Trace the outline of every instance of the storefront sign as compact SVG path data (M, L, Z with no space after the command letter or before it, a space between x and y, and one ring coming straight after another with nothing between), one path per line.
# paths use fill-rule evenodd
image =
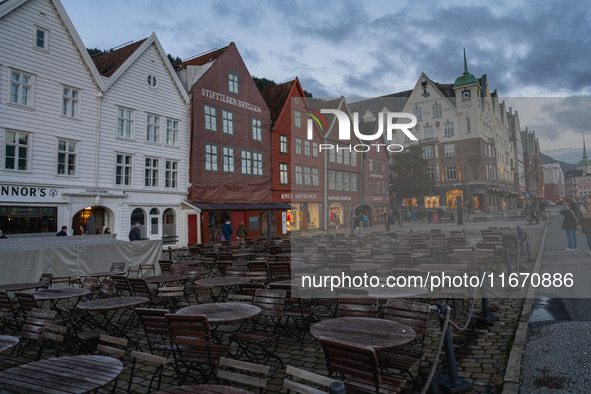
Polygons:
M125 191L111 190L90 188L88 189L67 189L64 193L65 195L88 196L113 196L122 197L127 195Z
M383 197L374 197L373 196L372 201L376 202L376 201L378 202L382 202L386 199Z
M20 185L0 185L0 201L27 202L49 202L54 201L59 202L62 189L47 187L24 186Z
M254 112L261 113L261 107L252 104L226 95L224 94L218 93L202 88L202 96L204 96L239 107L244 108L250 110Z
M305 201L309 200L312 201L317 199L317 195L315 194L301 194L295 193L297 194L287 193L283 193L281 194L281 198L282 200L293 201L291 200L298 201Z
M375 178L384 178L384 175L380 174L378 174L370 173L370 177Z
M328 199L330 201L351 201L352 199L351 197L345 196L329 196Z

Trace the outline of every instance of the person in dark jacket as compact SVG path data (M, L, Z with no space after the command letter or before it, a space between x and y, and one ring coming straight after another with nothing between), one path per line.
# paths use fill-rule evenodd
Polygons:
M5 235L4 235L2 230L0 230L0 239L6 239L9 238Z
M577 205L573 200L569 205L565 205L559 213L564 216L562 227L566 232L568 243L567 251L577 250Z
M229 242L231 241L231 237L233 233L233 232L230 219L229 218L223 226L222 230L222 234L224 238L224 240Z
M591 255L591 196L585 196L583 203L579 208L578 218L579 228L586 237L587 242L589 249L589 255Z
M88 233L86 225L82 224L81 226L80 224L80 228L81 234L79 235L88 235Z
M237 229L237 237L240 238L245 238L248 236L248 232L243 222L242 221Z
M136 240L140 240L142 239L140 226L139 222L136 222L134 227L130 230L129 235L129 240L132 241Z
M62 226L61 231L56 234L56 236L67 236L67 226Z

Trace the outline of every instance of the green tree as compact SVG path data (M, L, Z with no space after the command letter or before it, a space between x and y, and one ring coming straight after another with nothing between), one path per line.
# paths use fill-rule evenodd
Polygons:
M105 51L98 49L100 48L87 48L87 50L89 54L91 57L93 56L101 53Z
M174 57L170 54L167 55L167 56L171 64L174 65L182 62L182 59L179 57Z
M416 198L427 193L433 189L436 184L430 178L428 171L428 160L423 158L423 148L417 144L406 149L402 152L392 154L393 160L393 164L391 168L394 174L392 182L392 190L396 196L396 204L399 204L402 199L412 198Z

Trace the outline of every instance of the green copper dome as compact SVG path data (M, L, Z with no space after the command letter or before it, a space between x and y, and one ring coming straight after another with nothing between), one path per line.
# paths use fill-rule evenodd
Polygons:
M464 50L464 71L463 76L457 78L455 81L453 88L457 88L463 86L473 84L478 84L478 81L476 77L472 74L468 72L465 49Z
M591 165L591 160L589 160L586 152L585 141L583 138L583 160L579 161L576 165L577 167Z

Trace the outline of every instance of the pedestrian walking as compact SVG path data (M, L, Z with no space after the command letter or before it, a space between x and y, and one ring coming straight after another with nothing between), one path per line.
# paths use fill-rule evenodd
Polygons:
M223 226L222 229L222 241L226 241L230 242L231 241L231 237L233 233L233 232L230 219L227 219L227 220Z
M128 236L130 241L141 240L142 238L141 234L140 223L138 222L136 222L134 226L130 231Z
M591 196L586 196L584 199L584 203L579 208L578 216L578 220L579 228L586 237L587 242L589 249L589 255L591 255Z
M385 219L385 223L386 231L389 232L390 230L391 219L391 215L386 212Z
M565 205L559 213L564 216L563 223L561 228L565 230L568 242L568 246L565 250L570 251L577 250L577 210L577 205L573 200L569 205Z
M237 237L238 239L242 238L246 238L248 236L248 232L243 222L242 221L237 229Z
M413 209L412 214L413 223L416 223L416 219L418 215L415 209L414 211Z
M407 210L407 223L409 223L410 225L412 214L410 210Z
M57 236L67 236L67 226L62 226L61 229L62 230L55 235Z

